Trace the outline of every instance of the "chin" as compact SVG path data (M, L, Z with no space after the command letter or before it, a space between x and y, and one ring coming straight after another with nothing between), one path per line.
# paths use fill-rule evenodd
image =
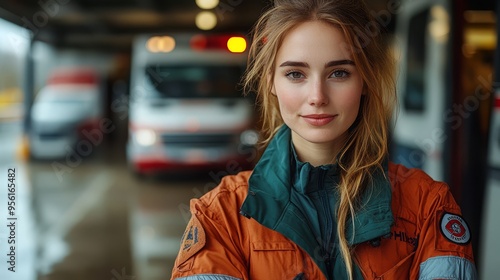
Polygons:
M307 130L296 134L308 142L317 144L330 143L334 142L339 139L340 139L340 135L336 134L337 133L332 133L332 131L320 131L316 130L316 131Z

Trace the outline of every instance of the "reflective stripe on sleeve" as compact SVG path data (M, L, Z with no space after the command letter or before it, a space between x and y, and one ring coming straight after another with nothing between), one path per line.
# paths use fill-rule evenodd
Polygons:
M219 274L197 274L199 275L185 276L187 277L176 278L176 280L239 280L241 279L237 278L231 276Z
M477 273L474 264L470 261L464 258L459 257L455 256L440 256L438 257L434 257L427 260L420 265L420 273L419 280L447 279L466 280L477 280Z

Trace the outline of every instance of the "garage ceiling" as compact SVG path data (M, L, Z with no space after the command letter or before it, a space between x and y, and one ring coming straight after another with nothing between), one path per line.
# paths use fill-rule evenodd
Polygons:
M36 40L44 41L59 47L88 48L102 50L130 50L131 41L134 35L140 33L155 33L191 31L198 31L194 23L196 15L203 10L196 5L194 0L0 0L0 17L31 30ZM211 10L216 14L218 23L213 32L241 32L248 33L255 21L264 9L270 4L272 0L220 0L219 6ZM367 2L374 11L384 9L389 0L368 0ZM486 2L489 0L477 0L473 3Z
M35 39L48 42L57 46L66 47L105 49L128 49L133 36L138 33L152 33L192 31L197 31L195 24L195 16L203 10L196 5L194 0L40 0L0 0L0 17L29 29L33 32ZM218 6L211 10L216 14L218 22L213 31L218 32L248 32L255 20L266 6L269 1L259 0L221 0Z

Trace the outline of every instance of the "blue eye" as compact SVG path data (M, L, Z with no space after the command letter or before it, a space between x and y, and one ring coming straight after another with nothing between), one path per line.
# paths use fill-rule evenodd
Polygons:
M345 78L349 77L350 74L351 73L345 70L336 70L334 71L333 71L330 77L335 78Z
M295 80L303 78L304 76L303 74L297 71L291 71L286 73L286 77L288 77L290 79Z

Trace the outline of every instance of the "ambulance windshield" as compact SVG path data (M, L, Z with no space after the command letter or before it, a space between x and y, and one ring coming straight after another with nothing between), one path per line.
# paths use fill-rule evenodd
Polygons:
M147 78L156 90L151 97L156 98L160 97L163 98L238 98L243 97L238 85L244 70L241 66L188 65L152 65L145 68Z

